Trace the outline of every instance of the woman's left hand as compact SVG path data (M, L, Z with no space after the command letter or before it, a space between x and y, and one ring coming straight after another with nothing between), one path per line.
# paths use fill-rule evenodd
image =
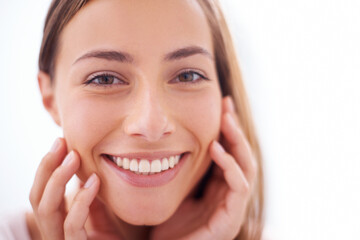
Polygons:
M239 126L236 114L230 97L223 98L223 114L221 122L221 130L224 137L224 144L229 153L216 141L211 144L209 150L210 155L215 163L213 175L209 181L204 194L203 198L198 200L190 198L186 199L171 218L162 224L154 228L151 239L157 240L166 239L192 239L196 240L221 239L234 239L240 231L246 213L247 207L256 177L257 165L248 142Z

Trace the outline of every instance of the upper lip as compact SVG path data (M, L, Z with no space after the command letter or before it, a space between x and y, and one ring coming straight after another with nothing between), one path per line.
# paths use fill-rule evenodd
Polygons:
M106 154L111 156L118 157L132 159L142 159L153 160L165 158L168 158L172 156L180 155L186 152L182 151L159 151L157 152L134 152L130 153L112 154Z

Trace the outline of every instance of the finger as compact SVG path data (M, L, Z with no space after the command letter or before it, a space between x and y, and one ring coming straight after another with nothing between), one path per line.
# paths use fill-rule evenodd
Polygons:
M236 111L233 101L231 96L227 96L223 98L223 104L222 102L223 109L223 113L229 112L230 113L235 113Z
M62 163L53 173L48 181L43 194L39 207L45 208L49 212L56 211L63 200L65 192L66 184L76 172L80 165L80 159L78 155L72 150L66 157Z
M248 191L249 185L247 180L243 172L240 167L235 160L230 154L226 153L223 147L217 141L213 141L210 147L210 155L216 164L222 169L224 173L224 177L227 183L232 191L237 192L245 193Z
M229 151L234 157L237 162L243 170L248 180L252 183L255 178L257 166L255 158L253 156L251 148L246 138L240 128L235 121L235 119L229 113L225 113L222 118L221 130L225 139L225 141L229 147Z
M100 186L100 180L94 172L88 179L85 184L75 197L64 223L64 227L65 239L69 240L74 239L75 240L87 239L87 235L84 226L89 214L91 204L95 198Z
M37 170L33 184L30 192L29 199L35 211L37 208L39 203L46 185L50 177L54 170L58 167L65 156L67 151L65 141L62 137L55 140L55 141L49 153L45 155L40 164Z
M240 127L240 123L238 115L236 111L236 109L233 100L231 96L227 96L223 98L222 108L223 110L223 114L228 113L232 114L231 115L235 120L238 126Z
M47 238L52 239L58 239L59 236L63 237L63 229L58 226L63 224L65 214L64 203L64 196L65 192L66 184L76 172L80 165L80 159L78 155L72 150L66 157L61 165L54 171L49 180L44 190L44 192L38 207L37 214L38 221L41 227L43 233Z
M210 153L213 159L224 172L224 178L230 189L226 194L224 206L218 206L218 207L209 221L209 227L213 233L226 233L233 237L237 234L242 223L246 208L250 195L250 189L249 184L246 178L240 167L232 156L224 151L223 147L218 142L214 141L211 146Z

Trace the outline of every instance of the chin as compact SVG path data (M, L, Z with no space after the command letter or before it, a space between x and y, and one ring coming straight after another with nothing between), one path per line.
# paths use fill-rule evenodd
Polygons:
M129 218L126 217L122 218L122 220L132 225L139 226L154 226L159 225L163 223L168 219L171 217L167 215L162 215L160 214L156 216L155 217L153 213L149 214L145 214L139 217L133 216L128 216Z
M125 209L116 209L112 211L122 220L132 225L141 226L145 226L143 225L150 226L159 225L163 223L169 219L173 214L178 206L167 206L169 207L159 206L162 204L157 204L157 206L152 205L147 207L143 206L141 207L134 205Z

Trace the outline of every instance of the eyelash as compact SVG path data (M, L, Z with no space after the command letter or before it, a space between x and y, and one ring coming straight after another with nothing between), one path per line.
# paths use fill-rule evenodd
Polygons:
M128 83L122 80L118 77L113 74L109 73L99 73L101 74L96 74L90 77L90 80L87 80L85 83L85 85L87 85L91 84L97 87L113 87L115 85L128 85ZM107 84L96 83L94 82L97 78L98 79L102 77L110 77L115 79L112 81L119 81L123 83L119 83L113 84L115 83Z
M204 80L205 80L209 81L208 80L210 79L204 76L204 75L199 73L199 72L192 70L184 70L178 74L175 79L178 79L181 75L185 74L189 74L198 75L199 77L199 78L193 81L190 81L182 82L178 80L177 82L176 80L176 83L183 84L195 84L199 83ZM173 80L169 81L171 82L175 81Z
M85 81L85 85L87 85L91 84L97 87L114 87L114 85L128 85L128 83L115 76L114 74L108 73L99 73L101 74L96 74L92 76L91 76L90 80ZM169 83L175 83L188 85L189 84L197 84L204 80L208 80L210 79L204 76L204 75L197 72L198 71L190 70L185 70L177 74L176 78L172 79ZM102 77L110 77L114 78L114 81L119 81L123 83L119 83L115 84L114 83L106 84L97 83L93 82L97 79L98 79ZM177 80L182 74L189 74L196 75L199 77L198 78L192 81L185 81L183 82L179 80Z

